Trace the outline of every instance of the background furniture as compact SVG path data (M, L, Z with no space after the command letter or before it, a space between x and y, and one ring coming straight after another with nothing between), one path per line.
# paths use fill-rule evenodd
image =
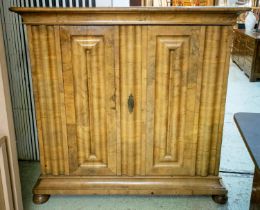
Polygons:
M259 210L260 208L260 131L259 127L260 123L260 113L237 113L234 115L234 119L246 146L253 161L255 165L255 172L252 190L251 201L251 205L250 209L253 210Z
M248 8L220 8L210 7L200 8L170 7L164 8L138 7L132 8L51 9L45 8L11 8L11 10L21 14L26 25L30 50L38 131L40 147L41 175L34 189L34 202L42 203L48 200L50 194L153 194L214 195L215 202L226 203L226 189L222 186L219 174L220 152L231 42L232 28L240 11L246 11Z
M210 6L217 5L218 1L219 0L130 0L130 5L133 6L141 6L139 5L146 6L166 6L170 4L173 6Z
M256 79L260 78L260 32L249 32L245 30L241 29L234 29L234 37L232 55L232 59L249 78L250 81L256 81Z
M153 6L210 6L215 5L215 0L153 0Z
M142 3L142 0L130 0L130 6L141 6L143 2L143 4L146 2L143 1Z

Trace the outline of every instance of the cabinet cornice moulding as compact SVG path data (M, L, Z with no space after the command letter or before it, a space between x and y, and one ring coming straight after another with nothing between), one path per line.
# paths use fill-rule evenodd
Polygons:
M90 24L99 25L129 25L133 24L142 25L163 25L168 24L181 25L185 25L189 24L194 25L235 25L237 15L243 12L250 10L250 8L244 7L245 8L237 7L159 7L140 7L118 8L23 8L13 7L9 9L23 16L23 23L27 24L36 25L42 24L49 25L92 25Z

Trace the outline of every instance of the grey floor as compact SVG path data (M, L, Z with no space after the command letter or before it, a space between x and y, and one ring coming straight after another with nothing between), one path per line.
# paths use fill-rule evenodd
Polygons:
M21 177L23 198L25 210L102 210L179 210L177 209L185 210L247 210L249 206L249 202L254 168L254 166L245 147L233 120L233 114L237 112L260 112L260 82L250 83L247 77L239 70L235 64L231 63L230 68L229 80L223 139L220 173L223 178L224 183L228 190L229 199L226 205L215 204L210 197L206 196L118 196L52 196L46 204L40 205L34 205L32 202L32 188L39 174L39 163L23 161L20 162L20 171Z

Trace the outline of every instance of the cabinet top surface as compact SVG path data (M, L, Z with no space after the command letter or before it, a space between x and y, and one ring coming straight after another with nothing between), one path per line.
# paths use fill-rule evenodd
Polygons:
M164 24L189 25L235 25L237 16L241 13L251 9L247 7L218 7L214 6L208 7L188 7L126 7L122 8L116 7L98 8L35 8L15 7L11 7L10 10L20 14L23 18L23 22L26 24L32 24L37 25L41 24L48 25L89 25L87 24L96 25L128 25L133 24L146 25L160 25Z
M26 7L11 7L10 10L14 12L21 13L40 13L38 12L50 13L100 13L104 12L121 13L146 12L171 12L169 13L176 12L199 12L197 13L203 12L224 13L222 12L229 13L239 13L244 12L250 10L250 8L248 7L231 7L209 6L187 6L165 7L152 7L146 6L144 7L103 7L81 8L58 8L36 7L32 8Z

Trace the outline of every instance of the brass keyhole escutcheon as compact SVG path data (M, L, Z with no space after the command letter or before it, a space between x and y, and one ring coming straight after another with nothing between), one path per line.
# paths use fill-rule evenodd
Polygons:
M130 113L132 113L134 108L134 98L132 94L131 93L128 99L128 109Z

